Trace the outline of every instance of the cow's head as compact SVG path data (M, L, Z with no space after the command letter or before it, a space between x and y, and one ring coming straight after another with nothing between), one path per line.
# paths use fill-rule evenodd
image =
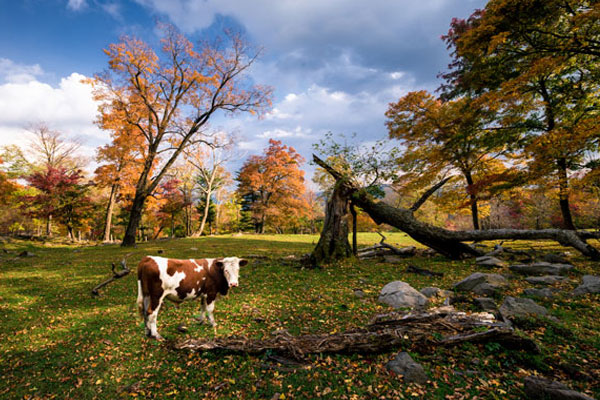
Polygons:
M244 259L240 259L236 257L228 257L216 262L217 267L221 268L228 283L229 287L238 287L239 272L239 268L248 264L248 261Z

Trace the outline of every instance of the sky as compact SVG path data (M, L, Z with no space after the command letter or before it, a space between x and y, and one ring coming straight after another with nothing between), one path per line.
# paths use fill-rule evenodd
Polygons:
M293 147L308 161L311 157L313 146L328 132L349 136L355 133L357 142L372 142L386 137L385 115L388 105L412 90L435 90L439 84L438 76L451 60L441 36L447 32L452 17L464 18L485 5L483 0L227 0L0 0L0 145L17 144L26 148L30 136L26 128L40 121L83 143L82 152L92 160L97 147L109 141L109 134L94 126L98 106L92 99L90 87L80 81L108 68L107 59L103 51L111 43L117 43L122 35L135 36L149 43L157 42L156 21L172 23L193 41L217 35L229 28L242 32L251 43L264 49L263 55L249 72L254 82L274 87L273 108L261 119L248 115L227 116L219 113L211 122L211 129L235 133L237 155L230 168L236 171L247 156L262 153L271 137ZM307 163L304 167L309 179L315 167Z

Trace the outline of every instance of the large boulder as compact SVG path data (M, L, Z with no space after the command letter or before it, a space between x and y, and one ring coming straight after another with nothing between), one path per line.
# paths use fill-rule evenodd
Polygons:
M518 298L507 296L501 306L499 310L502 316L506 318L533 316L544 316L548 313L545 307L539 305L530 299L524 298Z
M495 294L498 289L508 286L508 281L502 276L498 274L480 273L478 272L471 275L454 285L454 290L465 292L472 292L479 295L487 296Z
M584 275L582 279L582 284L572 291L571 294L575 296L583 295L589 293L593 294L600 293L600 276Z
M477 257L476 260L477 265L480 266L490 268L501 267L505 267L506 263L503 261L495 257L488 255L484 255L486 256Z
M389 361L386 365L387 369L397 374L402 375L405 382L412 383L425 384L428 379L423 367L418 363L406 352L399 352L393 360Z
M399 281L395 281L389 283L383 287L380 293L379 300L381 302L389 305L395 308L419 308L424 307L428 304L428 300L425 296L405 282Z
M492 312L497 310L497 306L495 302L492 298L483 297L479 297L474 299L474 304L480 309L484 311L492 311Z
M582 393L574 391L567 386L559 382L546 379L534 376L525 377L524 384L524 391L529 399L573 400L594 400L593 398Z
M573 265L567 264L554 264L546 262L536 262L538 263L527 264L513 265L509 267L512 271L520 274L529 275L564 275L574 268Z
M544 275L546 276L534 277L529 277L525 278L525 281L532 284L553 285L557 283L565 281L568 278L558 275Z

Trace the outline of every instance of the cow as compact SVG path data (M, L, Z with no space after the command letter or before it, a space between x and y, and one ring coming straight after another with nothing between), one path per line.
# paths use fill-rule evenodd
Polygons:
M201 312L199 321L203 322L206 314L216 337L217 329L213 314L215 302L219 294L225 296L230 288L238 286L239 268L246 265L249 261L235 257L231 257L212 259L174 259L150 256L146 256L140 262L137 269L138 277L138 293L137 304L140 314L144 318L146 336L159 340L163 340L157 330L157 316L165 297L177 304L201 297Z

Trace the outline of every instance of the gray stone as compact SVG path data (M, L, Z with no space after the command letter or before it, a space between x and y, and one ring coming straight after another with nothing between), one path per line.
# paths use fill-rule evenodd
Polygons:
M533 275L564 275L574 268L573 265L567 264L553 264L546 262L536 262L538 263L529 264L513 265L509 267L512 271L520 274Z
M453 296L453 292L435 287L426 287L422 289L421 288L420 293L421 293L428 298L436 297L441 298L445 298Z
M354 296L358 298L361 298L365 297L365 293L364 292L362 289L353 289Z
M568 264L568 259L564 256L566 255L562 254L548 253L550 254L545 254L542 258L542 260L549 263Z
M35 257L36 255L37 254L28 251L24 251L19 254L19 257Z
M492 256L486 255L487 256L478 257L476 258L476 262L478 266L489 267L487 268L501 267L505 267L506 263L503 261L497 258Z
M499 309L502 316L506 318L532 316L543 316L547 315L547 310L530 299L524 298L518 298L507 296Z
M582 284L575 289L571 293L572 295L577 296L583 295L589 293L593 294L600 293L600 276L584 275L582 279Z
M503 276L496 274L480 273L478 272L471 275L454 285L454 288L458 291L469 292L485 296L493 295L498 289L508 286L508 281Z
M484 311L495 311L497 310L497 306L495 302L492 298L483 297L479 297L474 299L474 302L477 307Z
M525 281L532 284L553 285L557 283L565 281L567 278L562 276L556 275L544 275L546 276L536 277L529 277L525 278Z
M540 298L549 299L553 297L554 295L553 291L549 288L538 289L536 288L528 288L523 291L523 294L528 296Z
M524 384L524 391L528 399L539 399L544 398L554 400L594 400L593 398L582 393L574 391L567 386L559 382L533 376L525 377Z
M406 352L399 352L393 360L389 361L386 365L387 369L397 374L402 375L405 382L412 383L425 384L428 379L423 367L418 363Z
M422 294L405 282L399 281L395 281L389 283L383 287L380 293L379 301L389 305L395 308L408 308L423 307L428 304L428 299Z

